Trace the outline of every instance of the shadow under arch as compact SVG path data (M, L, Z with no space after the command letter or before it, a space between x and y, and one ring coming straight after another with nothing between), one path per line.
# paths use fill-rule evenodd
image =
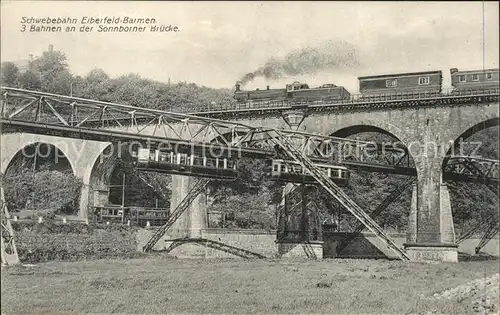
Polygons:
M399 140L397 137L390 132L382 128L371 125L352 125L354 126L345 127L336 131L331 134L330 135L330 136L343 138L347 138L347 137L356 135L360 133L374 132L383 134L394 138Z
M90 172L88 180L89 189L90 189L88 204L89 206L106 205L109 201L109 188L113 174L118 167L126 167L126 163L132 163L131 154L131 144L126 145L113 143L106 146L95 159ZM125 160L125 164L121 162Z
M407 140L402 138L402 136L395 133L396 130L388 130L383 127L377 126L368 123L366 124L358 124L341 128L329 134L329 136L334 137L343 138L347 138L358 135L364 133L377 133L390 138L390 140L383 140L381 143L377 141L372 141L382 146L383 149L395 149L401 152L405 151L408 156L409 161L409 167L415 168L415 175L418 176L418 170L415 166L415 160L411 152L411 148L409 148ZM357 140L367 142L373 142L369 139L351 139L352 140ZM318 146L315 150L320 148Z
M444 158L442 166L444 167L447 160L446 156L455 153L457 148L463 143L463 141L469 138L475 134L485 129L493 127L500 127L500 118L497 117L495 118L488 119L476 124L465 131L456 138L446 151L446 154Z
M33 167L30 165L37 164L34 166L48 165L51 170L71 170L72 175L75 175L75 169L74 162L69 159L64 151L56 145L46 142L32 141L32 142L25 144L23 148L19 149L7 163L5 170L5 175L8 176L18 171L23 167Z
M73 188L80 190L80 183L75 177L75 172L74 163L58 145L52 143L41 141L31 141L15 152L8 162L4 172L1 177L2 183L2 187L5 188L5 198L10 211L21 211L21 217L28 215L30 216L36 213L52 213L52 211L68 214L73 214L74 202L77 204L81 196L75 197ZM70 186L61 186L58 184L65 184L69 182ZM42 171L41 177L38 177L39 171ZM72 179L68 178L67 175L73 175ZM62 181L55 182L53 181L62 179ZM62 192L64 197L60 197ZM49 173L42 172L49 171Z
M500 118L496 117L494 118L486 119L473 125L460 134L449 146L446 151L441 162L441 170L444 175L443 180L448 187L450 195L451 207L455 228L458 231L456 241L460 243L479 234L486 235L489 228L488 225L498 223L498 193L499 189L498 182L490 181L490 179L481 172L481 160L479 159L479 165L467 164L476 159L458 158L458 161L462 160L464 164L454 162L450 157L453 156L464 157L468 156L489 159L498 159L500 154L498 146L498 138L500 135ZM483 156L476 151L485 143L466 141L488 128L496 128L496 139L488 138L489 142L496 144L496 157L488 156ZM480 171L477 173L471 172L473 177L462 179L456 174L444 172L452 170L454 166L468 170L473 170ZM482 244L477 246L485 246L486 242ZM489 163L486 159L483 163Z

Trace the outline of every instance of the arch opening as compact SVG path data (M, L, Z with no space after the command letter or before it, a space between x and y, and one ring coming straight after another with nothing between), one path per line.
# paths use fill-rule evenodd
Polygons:
M500 129L499 118L492 118L479 123L469 128L460 135L447 150L446 157L442 160L443 181L447 184L450 194L451 206L457 241L463 241L468 238L481 238L490 225L498 225L499 216L498 211L498 161L500 156L499 139Z
M369 145L365 150L354 152L349 151L347 156L342 159L342 163L350 169L350 176L348 185L342 188L346 194L371 216L385 230L389 232L402 233L406 232L408 228L413 185L416 181L417 173L414 160L405 143L390 131L384 128L368 124L351 126L340 129L330 134L331 136L372 143L371 150ZM316 200L320 200L319 215L323 224L323 231L340 232L359 232L364 229L359 222L336 201L331 198L321 189L316 189L312 198ZM380 164L396 166L402 170L391 170L376 166ZM369 167L361 167L354 165L361 162L369 164ZM381 151L375 150L375 144L381 145ZM329 152L318 152L316 152L328 156ZM405 162L397 160L401 157L405 157ZM319 145L318 150L326 150Z
M82 182L79 178L75 177L73 166L63 151L55 145L43 142L37 142L27 145L17 152L9 162L2 179L2 185L5 191L5 197L9 210L21 217L43 216L52 217L59 215L71 216L78 214L78 207Z
M134 149L132 145L114 144L109 144L96 159L90 174L89 185L89 215L97 219L101 207L110 206L117 206L145 208L169 208L171 191L171 175L162 173L139 171L134 167L132 153Z

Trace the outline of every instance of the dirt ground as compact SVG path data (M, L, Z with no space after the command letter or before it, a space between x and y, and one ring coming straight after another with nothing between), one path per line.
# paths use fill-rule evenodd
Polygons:
M29 266L2 267L1 308L3 314L26 314L127 313L131 314L172 313L246 313L283 313L306 314L310 313L351 314L375 313L380 314L481 314L498 312L498 260L432 264L382 260L350 260L344 259L313 261L260 260L205 260L175 259L163 256L151 256L146 258L68 262L52 262Z

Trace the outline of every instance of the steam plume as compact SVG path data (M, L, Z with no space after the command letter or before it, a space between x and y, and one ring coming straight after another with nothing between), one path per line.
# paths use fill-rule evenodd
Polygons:
M327 41L316 47L309 47L293 51L285 56L281 61L275 58L269 59L265 64L254 71L246 74L240 80L243 85L254 80L256 77L263 77L267 79L280 79L292 76L306 74L314 74L322 70L343 70L357 67L359 64L356 50L354 46L344 41L337 42L333 41Z

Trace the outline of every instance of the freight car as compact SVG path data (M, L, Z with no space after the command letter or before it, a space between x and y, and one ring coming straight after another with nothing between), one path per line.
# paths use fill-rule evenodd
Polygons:
M430 97L440 95L442 88L442 71L428 71L426 72L421 72L379 75L359 77L359 89L363 98L374 98L387 97L389 95L405 97L418 96L422 95Z
M495 89L498 93L499 85L499 69L472 70L464 71L460 71L456 68L450 69L451 80L451 84L453 88L453 94L460 94L470 92L488 92Z

